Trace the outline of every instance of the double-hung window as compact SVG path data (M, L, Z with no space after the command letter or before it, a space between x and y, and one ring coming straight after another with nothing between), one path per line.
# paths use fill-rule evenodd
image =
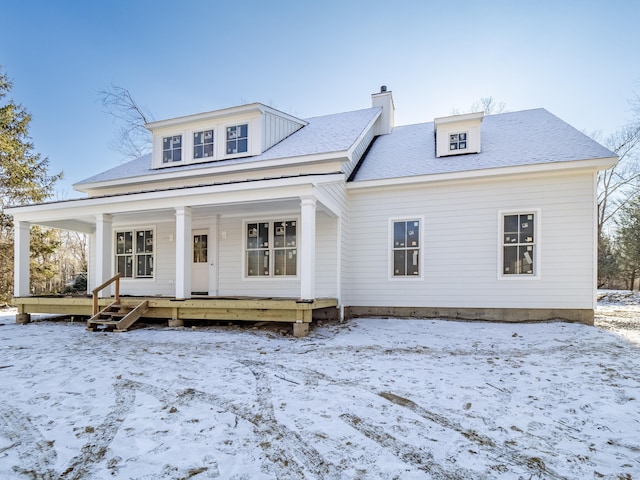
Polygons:
M502 271L503 275L513 275L532 276L536 275L536 230L536 212L524 213L504 214L502 217L502 251L503 260Z
M116 232L116 270L124 278L153 278L154 258L154 234L153 230L124 230Z
M421 275L420 266L420 251L421 247L420 230L420 219L413 219L409 220L392 220L392 276L397 278L402 277L416 277Z
M226 154L229 155L240 153L246 153L248 150L248 124L239 124L241 125L230 126L226 128Z
M297 223L294 219L284 221L250 222L246 224L246 277L254 277L293 276L297 275Z

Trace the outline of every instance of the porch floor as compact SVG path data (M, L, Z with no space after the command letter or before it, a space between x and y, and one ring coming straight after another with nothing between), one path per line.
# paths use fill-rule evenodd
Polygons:
M293 298L243 297L219 297L199 296L189 299L179 299L168 297L152 297L120 296L120 305L134 307L144 301L148 301L148 311L144 314L144 318L167 319L172 326L180 325L183 320L212 320L285 322L294 324L294 332L308 330L308 325L314 319L337 319L339 315L337 298L318 298L311 301L299 301ZM33 313L91 317L93 313L93 302L90 296L37 296L32 297L15 297L14 302L18 309L18 317ZM99 298L99 308L102 309L114 301L113 297Z

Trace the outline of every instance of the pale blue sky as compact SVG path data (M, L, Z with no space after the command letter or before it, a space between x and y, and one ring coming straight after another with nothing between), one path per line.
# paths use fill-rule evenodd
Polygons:
M456 110L467 111L473 102L487 95L505 103L508 111L543 107L581 130L611 133L632 119L628 99L640 92L640 2L634 0L440 1L401 0L243 1L168 0L60 1L0 0L0 64L14 82L13 97L32 113L31 133L37 151L49 157L51 172L64 171L57 198L77 197L70 185L119 164L124 160L108 146L116 137L117 125L103 112L97 93L113 84L129 89L137 101L162 119L258 101L302 118L370 107L370 96L384 84L394 93L397 125L425 122Z

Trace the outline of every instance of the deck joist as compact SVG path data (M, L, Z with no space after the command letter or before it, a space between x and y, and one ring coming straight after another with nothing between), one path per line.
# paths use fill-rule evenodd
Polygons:
M313 318L336 318L338 302L336 298L320 298L304 302L288 298L256 298L240 297L234 298L208 297L187 299L183 300L163 297L120 297L120 304L134 307L144 300L148 300L148 309L144 316L146 318L175 320L227 320L250 321L297 322L310 323ZM19 314L51 314L90 317L93 313L92 299L88 297L19 297L14 299ZM102 308L113 302L113 297L99 299L99 306Z

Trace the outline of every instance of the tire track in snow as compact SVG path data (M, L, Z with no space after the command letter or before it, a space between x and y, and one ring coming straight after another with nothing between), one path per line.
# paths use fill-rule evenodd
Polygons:
M90 474L94 469L96 465L102 461L106 455L108 448L118 431L120 427L133 407L136 393L127 382L121 382L114 385L115 399L115 404L106 416L102 424L96 427L90 441L85 444L81 450L81 454L75 457L71 460L68 468L60 475L59 479L79 480L88 478Z
M28 416L18 409L5 405L0 405L0 435L8 439L12 444L3 451L15 450L21 463L12 467L14 472L28 478L43 480L52 480L59 477L52 466L56 460L57 456L53 443L46 440L39 431L31 422Z
M401 441L385 431L382 427L373 424L355 415L348 413L340 414L340 418L353 428L365 436L393 454L404 462L413 466L431 475L431 478L438 480L463 480L475 477L474 473L466 470L459 469L453 470L443 468L436 463L431 453L423 449Z
M257 406L241 404L234 400L228 400L214 393L188 389L173 393L167 390L133 380L127 380L126 384L133 388L156 398L165 405L172 403L187 405L194 401L198 401L221 408L252 424L260 447L269 461L265 467L266 471L271 467L276 470L276 478L309 478L309 474L319 479L329 478L336 479L344 477L337 467L329 462L312 446L301 437L299 433L277 421L272 401L271 388L267 372L253 361L245 360L238 362L251 371L256 380L256 397Z
M257 415L254 422L256 435L262 439L261 446L266 455L280 471L278 478L306 478L304 470L308 470L319 479L330 478L341 478L340 473L334 465L327 461L323 457L315 448L310 445L296 432L276 420L273 406L271 386L267 374L263 368L258 368L255 362L245 361L241 363L250 369L256 379L257 402L262 413ZM302 466L298 463L297 459L302 460ZM293 452L293 457L289 452Z
M381 392L377 394L392 403L408 409L423 418L431 422L436 423L463 436L477 447L486 451L493 456L497 456L511 461L511 463L519 466L546 479L563 479L566 478L558 474L545 465L538 457L530 457L522 455L505 445L499 446L488 436L479 434L472 430L464 429L460 424L434 412L428 410L408 399L388 392Z

